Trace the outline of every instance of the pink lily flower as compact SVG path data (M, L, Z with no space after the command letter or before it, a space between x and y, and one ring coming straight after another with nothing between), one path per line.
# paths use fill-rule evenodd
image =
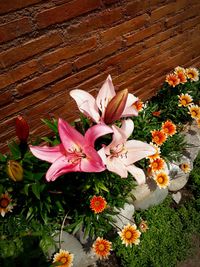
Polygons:
M105 121L105 117L106 109L108 105L115 96L116 94L112 81L111 77L109 74L106 80L100 90L96 98L96 101L95 99L91 94L83 90L77 89L70 91L71 96L76 102L80 111L86 116L91 118L94 122L99 123L100 123ZM119 118L124 117L136 116L138 115L138 111L134 108L133 104L139 99L132 94L128 94L127 99L123 98L122 101L127 100L124 104L124 109L120 111ZM116 105L118 104L119 105L116 100Z
M113 132L113 138L111 143L107 146L103 147L98 151L108 170L117 174L124 178L128 177L128 172L131 173L138 183L141 184L145 183L145 175L142 169L136 167L133 163L146 157L152 155L156 152L154 147L144 142L136 140L128 140L127 142L128 137L132 134L134 127L133 121L130 119L122 121L122 127L120 128L114 125L112 126Z
M109 133L113 132L111 128L105 125L96 125L88 129L84 136L63 120L59 118L58 125L58 129L61 141L61 144L53 147L43 146L30 146L30 149L34 156L42 160L52 163L46 174L46 181L54 181L60 176L66 173L71 172L100 172L105 170L105 166L101 158L97 152L94 147L95 140L99 137Z

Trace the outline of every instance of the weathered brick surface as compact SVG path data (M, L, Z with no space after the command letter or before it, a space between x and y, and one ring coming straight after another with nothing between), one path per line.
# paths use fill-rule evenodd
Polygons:
M0 58L1 66L2 68L13 65L18 62L22 61L35 55L48 49L56 46L62 43L62 39L59 33L51 33L38 38L32 40L21 45L17 47L14 47L5 51L0 54Z
M2 43L16 38L32 31L32 26L28 17L26 17L16 20L14 20L10 22L0 25L0 43Z
M8 149L5 143L15 136L14 119L20 113L26 117L30 125L32 139L36 135L46 135L51 131L41 123L41 118L62 117L70 122L80 114L75 102L69 95L69 91L75 88L81 88L91 93L95 96L108 74L111 74L116 90L127 89L144 100L154 95L164 81L166 74L179 64L185 67L192 66L200 66L200 4L198 0L167 0L163 1L155 0L129 0L125 1L111 0L55 0L51 1L33 0L0 0L0 7L0 65L0 152L4 152Z
M52 8L48 10L45 10L39 13L36 17L37 23L40 28L44 28L50 25L62 22L78 16L82 14L86 13L100 7L101 5L101 1L99 0L82 0L80 4L80 0L74 0L60 6L57 6Z

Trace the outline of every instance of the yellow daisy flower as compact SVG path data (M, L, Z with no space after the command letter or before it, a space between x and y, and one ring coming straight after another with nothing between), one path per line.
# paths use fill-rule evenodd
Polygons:
M198 81L199 79L199 71L195 68L191 67L186 69L186 74L187 78L191 80L192 81Z
M189 173L191 170L190 165L187 163L183 163L179 165L180 169L185 173Z
M191 105L187 108L189 109L189 114L190 114L192 118L197 119L199 119L200 117L200 107L197 105Z
M165 188L170 184L170 180L169 177L166 172L162 171L158 172L154 177L154 181L155 180L158 187L161 188Z
M187 94L184 94L182 93L182 94L178 96L179 100L179 102L178 106L187 106L192 103L193 99L191 98L193 97L186 93Z
M147 157L150 161L152 161L158 158L160 158L160 151L161 153L159 146L155 144L151 143L149 144L151 145L155 148L156 152L156 153L152 155Z
M96 256L101 259L107 259L110 254L111 249L111 245L112 243L105 239L98 237L94 243L92 247L94 252L95 252Z
M179 73L184 73L185 74L186 73L185 68L178 66L174 69L174 73L177 75Z
M139 240L141 233L138 229L137 231L137 227L134 223L134 225L127 224L127 225L123 227L123 229L119 232L118 233L121 238L123 245L124 243L127 247L129 244L131 248L132 244L138 245L140 242L140 238Z
M57 263L62 264L58 266L61 267L69 267L73 266L73 261L74 255L65 250L60 249L58 253L55 254L53 259L53 263Z
M6 193L1 195L0 200L0 213L3 218L7 212L12 212L13 207L12 202L12 200L8 193L6 191Z

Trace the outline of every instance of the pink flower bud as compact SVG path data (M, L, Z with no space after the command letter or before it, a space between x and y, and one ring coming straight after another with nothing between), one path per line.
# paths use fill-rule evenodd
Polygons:
M124 110L126 103L128 95L128 91L129 90L125 89L116 94L108 104L105 112L104 121L106 124L110 124L119 119L121 116Z

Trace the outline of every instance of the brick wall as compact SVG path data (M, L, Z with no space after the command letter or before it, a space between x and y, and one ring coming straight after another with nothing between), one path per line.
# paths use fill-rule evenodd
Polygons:
M59 116L70 121L78 116L78 110L74 102L69 96L69 91L73 88L82 88L95 94L109 73L112 75L113 81L118 89L128 88L131 92L145 100L154 94L164 80L166 73L178 65L187 66L200 66L200 0L145 0L141 1L129 0L56 0L47 1L43 0L0 0L0 49L0 152L6 151L6 142L15 136L14 119L18 113L26 117L32 130L32 134L45 134L47 130L41 122L40 118L48 118L54 116Z

